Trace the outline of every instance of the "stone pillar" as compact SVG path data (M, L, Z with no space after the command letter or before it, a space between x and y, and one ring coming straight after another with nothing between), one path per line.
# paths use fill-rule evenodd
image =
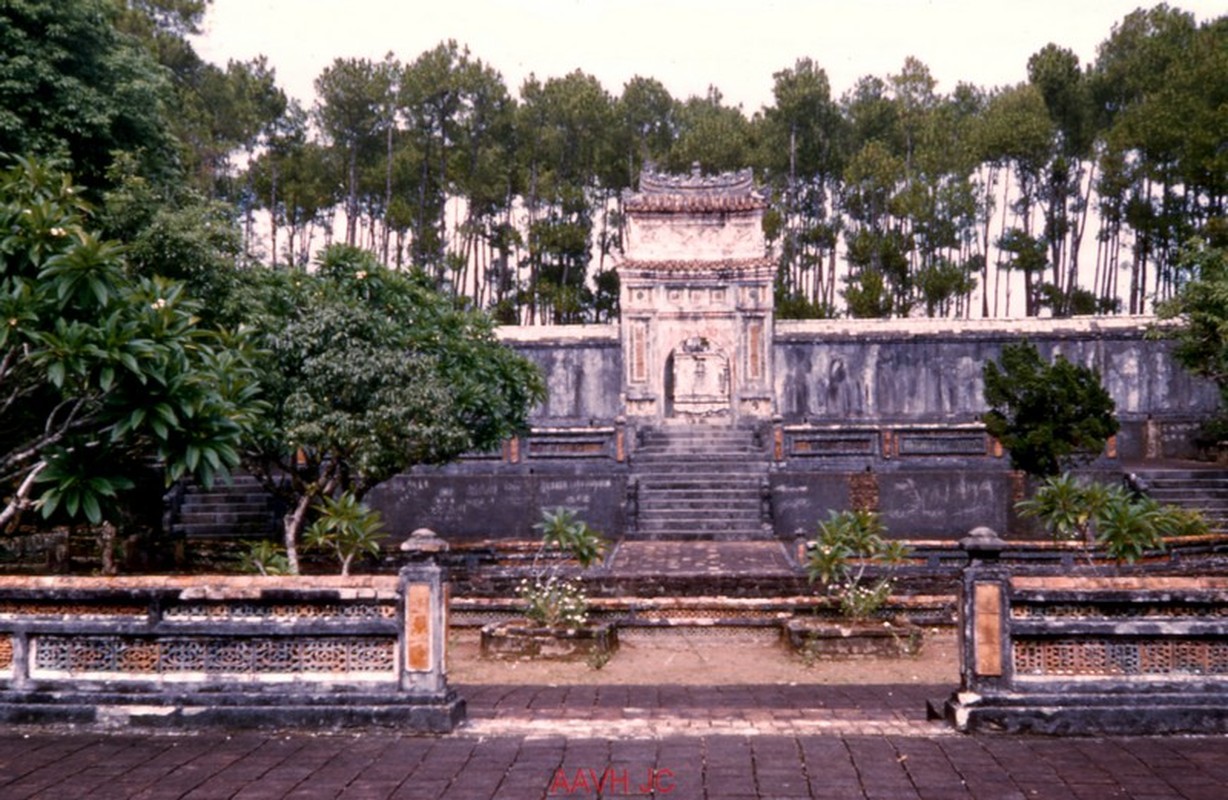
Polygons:
M961 687L946 705L946 716L955 727L965 731L970 729L969 720L985 694L994 694L1002 691L1009 685L1012 668L1009 649L1009 593L1010 569L1001 563L1000 554L1007 544L989 527L977 527L960 541L961 548L967 552L969 561L962 574L958 601L959 613L958 625Z
M465 702L447 684L447 665L448 609L450 593L446 570L435 562L436 555L449 549L447 544L428 529L417 529L401 547L411 562L399 571L398 594L400 599L399 676L400 689L407 694L409 702L416 705L412 729L436 733L449 732L464 721L466 713Z

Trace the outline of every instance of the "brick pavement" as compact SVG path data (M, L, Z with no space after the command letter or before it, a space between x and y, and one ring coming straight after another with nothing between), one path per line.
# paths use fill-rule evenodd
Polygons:
M946 693L941 686L508 686L459 686L470 703L470 723L456 735L416 738L387 731L328 734L307 731L174 734L7 729L0 731L0 798L233 799L291 798L516 800L559 797L664 797L709 800L823 798L1030 800L1100 798L1219 800L1228 795L1228 737L1101 738L1071 739L959 735L924 719L924 699Z

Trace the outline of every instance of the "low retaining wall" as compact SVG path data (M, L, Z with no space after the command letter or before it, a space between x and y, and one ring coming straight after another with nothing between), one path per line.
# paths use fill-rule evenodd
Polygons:
M446 684L446 590L441 569L431 563L403 568L399 576L337 577L0 577L0 723L131 724L158 727L218 725L265 728L388 725L426 732L448 732L464 719L465 704Z
M628 434L625 425L618 423L608 426L582 426L559 428L537 428L506 443L501 453L438 467L418 467L376 486L364 499L394 531L428 527L450 542L471 542L489 540L538 540L541 534L533 527L541 520L543 510L563 506L571 509L592 526L614 539L626 528Z
M1001 540L972 542L972 559L963 576L960 595L961 689L945 705L945 715L958 730L1094 735L1107 734L1228 733L1228 577L1070 575L1070 570L1021 573L996 561Z

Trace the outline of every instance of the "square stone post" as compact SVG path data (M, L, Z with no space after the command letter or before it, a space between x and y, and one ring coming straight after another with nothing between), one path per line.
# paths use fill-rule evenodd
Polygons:
M411 728L432 732L450 732L465 719L465 702L447 685L446 658L448 627L448 609L450 594L446 570L435 562L436 555L447 550L447 544L429 529L417 529L401 547L411 562L399 570L398 591L400 608L399 659L399 687L415 707Z
M958 730L967 731L973 729L976 710L986 695L998 694L1007 690L1013 677L1009 643L1009 601L1010 569L1000 562L1000 555L1006 544L991 528L977 527L959 543L968 554L969 561L962 574L959 595L959 617L958 624L961 686L946 705L945 716Z

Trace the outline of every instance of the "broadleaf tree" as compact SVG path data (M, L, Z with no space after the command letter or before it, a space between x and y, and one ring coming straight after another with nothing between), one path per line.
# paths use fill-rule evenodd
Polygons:
M208 484L238 464L238 446L258 402L254 377L243 340L202 327L198 320L199 307L176 281L157 276L139 277L128 265L123 245L97 237L89 227L88 207L69 177L35 160L18 158L0 177L0 232L0 426L0 527L12 527L25 511L38 507L44 515L61 514L102 527L106 560L135 475L144 473L151 462L162 466L168 483L190 475Z
M431 278L421 271L406 273L385 269L369 251L336 244L323 252L317 271L250 272L245 305L253 310L247 319L262 350L261 375L269 404L245 453L245 464L285 501L284 539L291 572L299 571L299 538L321 502L348 492L358 501L375 485L417 464L441 464L470 451L490 450L526 426L529 410L545 397L544 382L533 364L497 342L488 316L460 308L453 299L436 291Z

